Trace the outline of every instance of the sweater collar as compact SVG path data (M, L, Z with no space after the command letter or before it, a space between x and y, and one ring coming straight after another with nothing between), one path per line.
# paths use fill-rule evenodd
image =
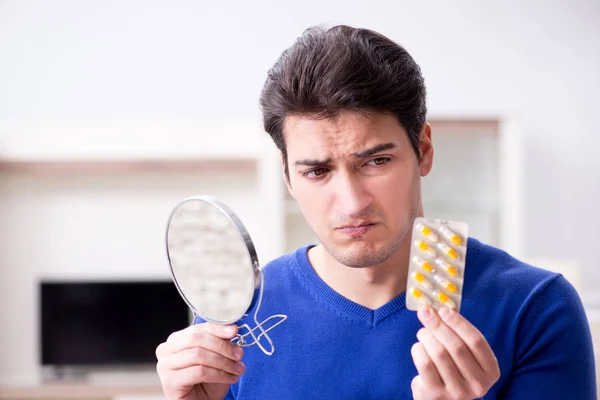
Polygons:
M312 266L308 257L308 250L316 245L307 245L296 250L295 255L295 267L302 281L314 295L351 318L363 321L374 327L380 322L399 311L406 309L405 297L405 293L402 293L384 305L374 310L365 307L348 299L335 291L320 278Z

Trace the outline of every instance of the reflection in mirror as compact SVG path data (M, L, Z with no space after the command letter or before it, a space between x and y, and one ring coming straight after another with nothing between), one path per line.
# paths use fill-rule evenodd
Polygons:
M255 286L255 271L244 239L232 221L213 204L197 199L191 199L180 204L173 214L169 224L167 245L173 274L191 308L205 319L216 323L231 323L240 319L247 311L254 294Z

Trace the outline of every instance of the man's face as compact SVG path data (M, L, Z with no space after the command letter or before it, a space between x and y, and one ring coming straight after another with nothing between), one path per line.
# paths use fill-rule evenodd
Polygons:
M368 114L344 112L331 119L316 119L305 116L290 116L286 118L284 133L288 157L289 178L288 187L292 196L296 199L308 223L327 252L339 262L350 267L361 268L380 264L392 256L401 246L409 234L415 217L421 213L420 176L426 175L431 168L433 151L430 138L430 129L427 124L421 135L420 148L423 160L419 163L405 130L393 115L372 113Z

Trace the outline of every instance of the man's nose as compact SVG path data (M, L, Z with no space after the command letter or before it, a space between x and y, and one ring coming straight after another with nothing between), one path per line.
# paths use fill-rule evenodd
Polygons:
M372 202L372 198L359 178L350 176L340 176L336 191L337 208L339 212L346 216L352 217L361 215L368 209Z

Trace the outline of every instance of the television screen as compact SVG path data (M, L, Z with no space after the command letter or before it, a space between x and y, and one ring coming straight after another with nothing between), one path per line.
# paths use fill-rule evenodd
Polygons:
M190 324L190 320L188 308L171 281L119 282L67 282L45 281L40 283L41 335L41 361L43 365L95 365L144 364L156 362L155 348L173 332L184 328Z

